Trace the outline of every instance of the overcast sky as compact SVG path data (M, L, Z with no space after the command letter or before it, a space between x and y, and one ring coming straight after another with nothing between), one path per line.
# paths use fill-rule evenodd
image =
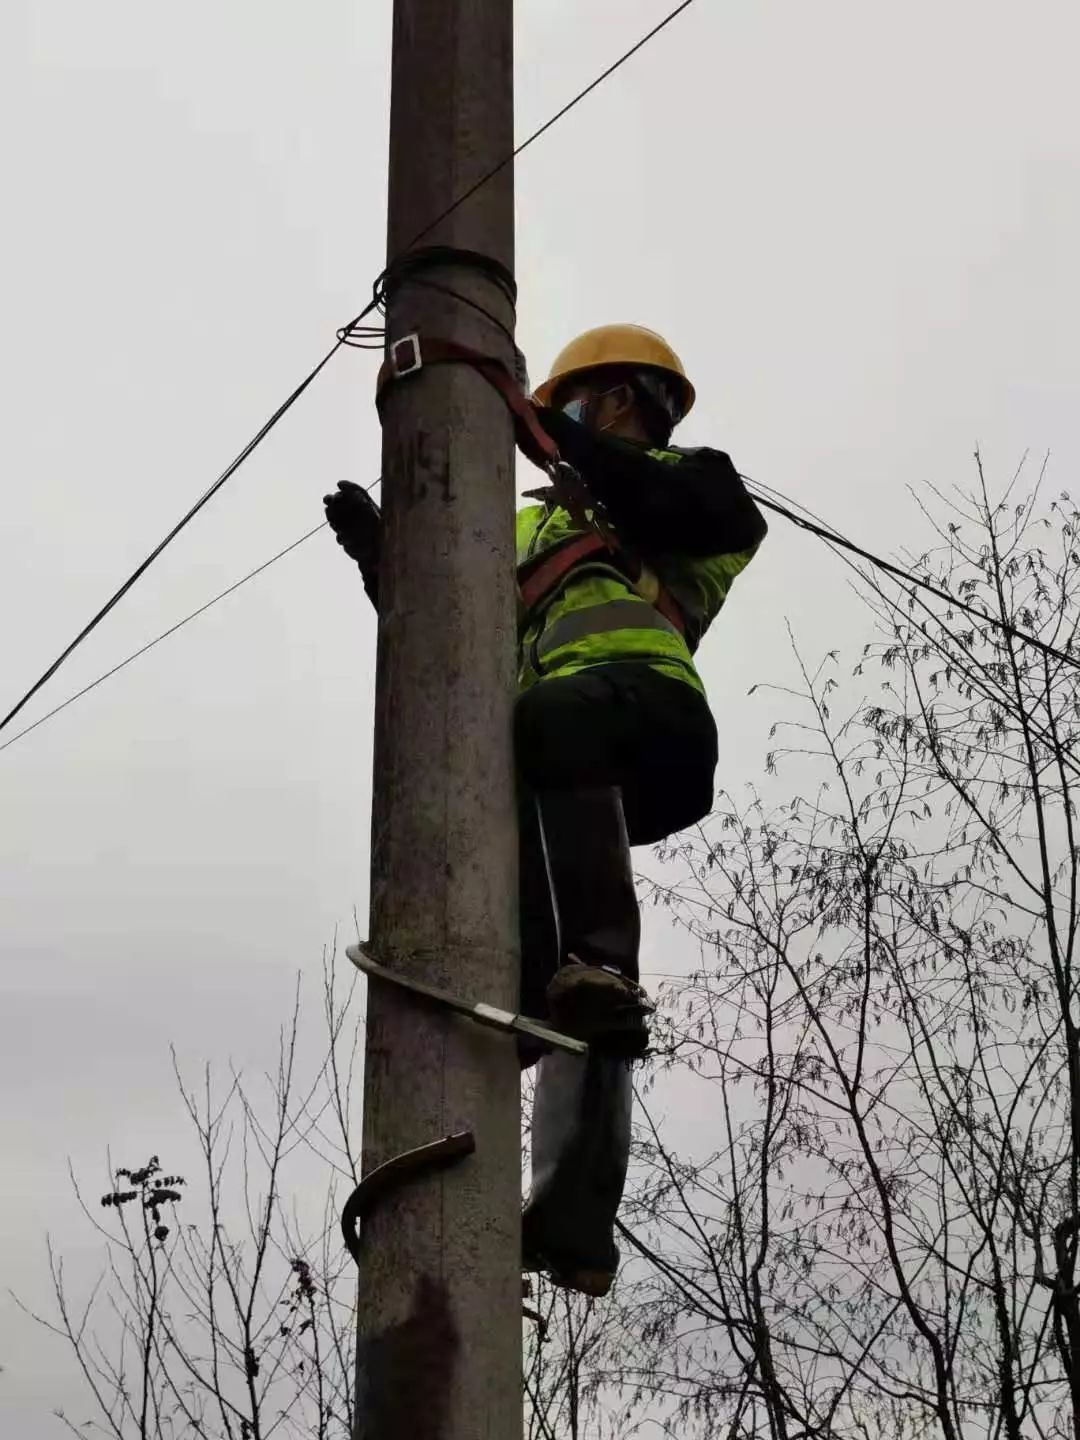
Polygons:
M1080 13L1074 2L867 5L858 0L701 0L525 156L518 167L519 340L537 377L571 333L606 320L635 320L663 331L683 356L701 399L679 438L728 449L741 469L799 499L864 543L893 552L923 537L908 485L966 483L976 440L994 480L1010 474L1025 449L1050 453L1054 488L1073 483L1080 444L1080 108L1075 79ZM11 704L309 368L366 297L383 260L390 0L195 0L181 7L128 0L7 0L0 13L0 144L4 182L4 261L0 274L2 711ZM322 944L366 907L374 621L355 573L324 534L0 757L0 1074L3 1083L0 1279L33 1300L44 1297L44 1232L83 1246L65 1175L67 1155L97 1194L105 1144L131 1164L156 1150L179 1168L190 1162L169 1068L170 1042L188 1062L255 1064L269 1052L299 969L316 976ZM35 702L37 716L319 520L323 492L342 476L368 481L379 468L373 356L344 351L272 437ZM721 729L721 784L759 777L773 701L745 695L754 681L790 679L787 618L810 655L864 638L842 565L779 521L705 644L701 664ZM518 0L517 132L529 131L667 11L668 0ZM32 1440L60 1433L48 1409L80 1394L66 1354L0 1306L0 1433ZM668 971L687 958L654 923L645 966Z

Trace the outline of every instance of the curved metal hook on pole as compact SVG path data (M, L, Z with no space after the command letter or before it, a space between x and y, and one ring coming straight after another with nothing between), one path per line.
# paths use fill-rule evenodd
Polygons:
M476 1146L475 1138L471 1131L463 1131L406 1152L386 1162L362 1178L347 1200L341 1214L341 1227L344 1243L355 1263L360 1264L360 1257L356 1227L390 1191L424 1174L462 1160L475 1152Z

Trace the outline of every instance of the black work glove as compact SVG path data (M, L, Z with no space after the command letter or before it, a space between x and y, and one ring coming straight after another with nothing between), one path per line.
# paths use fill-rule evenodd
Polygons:
M323 496L327 520L335 535L338 543L360 568L366 592L374 605L378 605L378 578L381 547L381 512L366 490L352 482L345 480L338 482L338 492Z

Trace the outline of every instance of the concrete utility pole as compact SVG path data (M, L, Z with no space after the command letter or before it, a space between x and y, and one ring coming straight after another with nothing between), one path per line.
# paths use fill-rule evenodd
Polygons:
M385 395L382 471L384 524L376 701L370 950L377 961L463 996L514 1010L517 996L516 851L511 740L515 631L513 576L514 452L511 418L499 395L468 365L443 363L394 382ZM362 1152L365 1172L398 1154L464 1129L475 1133L476 1153L450 1169L421 1176L383 1200L360 1228L356 1436L368 1440L518 1440L521 1435L521 1331L519 1073L513 1042L376 980L369 987ZM512 0L394 0L388 255L398 257L418 232L512 149ZM414 282L394 293L386 321L390 342L412 333L462 342L513 365L509 337L474 309ZM477 251L513 267L513 173L510 165L420 243ZM475 267L452 264L422 274L477 301L512 329L511 305L499 286Z

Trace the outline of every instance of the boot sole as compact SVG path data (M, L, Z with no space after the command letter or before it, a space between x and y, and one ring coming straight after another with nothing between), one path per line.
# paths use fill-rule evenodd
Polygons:
M564 1033L582 1041L604 1053L628 1059L641 1059L649 1048L650 1034L641 1014L637 1012L623 1017L604 1017L564 1014L555 1017L555 1022Z
M566 1272L551 1272L550 1277L552 1283L561 1288L572 1290L593 1298L602 1298L608 1294L614 1281L614 1275L603 1271L578 1270Z
M614 1281L614 1273L597 1269L575 1268L559 1269L545 1260L538 1259L534 1261L526 1261L523 1268L528 1272L544 1274L552 1284L560 1288L572 1290L594 1298L602 1298L608 1294Z

